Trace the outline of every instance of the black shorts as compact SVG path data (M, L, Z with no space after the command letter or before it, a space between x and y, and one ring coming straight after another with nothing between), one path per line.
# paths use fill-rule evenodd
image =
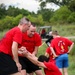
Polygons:
M12 74L18 72L18 68L17 68L16 64L10 55L2 53L0 53L0 75L7 75Z
M36 65L31 62L31 61L24 57L19 57L19 60L22 66L22 69L26 69L27 73L31 73L37 71L35 70L40 70L42 68L40 68Z

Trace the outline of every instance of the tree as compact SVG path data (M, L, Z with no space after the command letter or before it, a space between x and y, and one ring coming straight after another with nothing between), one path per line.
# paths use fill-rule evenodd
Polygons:
M73 0L36 0L40 2L40 7L43 8L46 6L46 3L53 3L59 6L62 6L70 4L72 1L75 1Z
M71 2L68 6L69 9L73 12L75 12L75 0L71 1Z
M49 22L49 21L52 16L54 11L51 9L40 9L42 10L38 10L38 14L41 14L43 18L43 20Z
M55 12L53 16L50 20L50 22L55 23L53 22L60 23L66 23L68 18L71 13L71 12L68 8L67 6L63 6Z
M4 17L6 14L6 6L4 4L0 4L0 19Z

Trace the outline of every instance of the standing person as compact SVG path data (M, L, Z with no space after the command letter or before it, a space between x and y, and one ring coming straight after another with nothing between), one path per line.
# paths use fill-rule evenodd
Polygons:
M27 50L35 56L37 55L39 46L41 45L42 41L40 36L36 31L36 26L33 24L32 24L27 32L23 33L23 39L22 46L26 47ZM42 75L42 72L39 67L35 65L26 58L21 56L19 57L21 64L22 64L24 69L26 69L27 73L30 73L28 74L32 75L32 72L35 72L36 74L37 75Z
M64 72L64 75L68 75L67 69L68 67L68 55L72 49L74 45L74 44L75 43L70 40L66 38L62 37L58 35L58 32L52 31L52 35L54 39L51 41L51 45L50 48L53 54L56 58L55 57L56 63L56 64L61 72ZM68 48L69 46L69 50Z
M44 38L45 38L46 34L46 31L44 27L41 32L41 37Z
M22 67L19 61L18 56L18 45L22 43L22 32L24 32L28 30L30 26L30 23L28 19L24 17L23 17L20 21L18 25L18 26L15 27L9 30L5 35L0 42L0 75L23 75L21 73L21 69Z
M37 58L37 57L33 55L29 52L26 50L22 50L24 56L27 58L36 65L40 66L38 67L43 67L44 69L45 75L62 75L60 71L57 66L53 63L52 62L48 62L49 60L46 56L42 55L38 57L40 58Z

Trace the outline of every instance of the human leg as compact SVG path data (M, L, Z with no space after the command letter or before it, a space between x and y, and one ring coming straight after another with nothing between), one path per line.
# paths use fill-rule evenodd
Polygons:
M26 70L21 70L21 75L26 75Z
M18 72L18 69L15 62L10 55L2 53L0 53L0 75L5 75L16 74L20 74L20 72Z
M68 75L67 68L69 64L68 61L68 54L62 54L64 55L60 55L57 59L56 57L56 64L61 72L62 74L67 75Z
M24 75L26 75L26 66L27 68L26 63L25 57L23 57L19 56L19 61L22 66L21 74Z
M27 68L26 69L27 73L29 73L29 75L34 75L34 71L36 75L43 75L41 69L42 68L40 68L27 59L28 60L27 64Z
M64 75L68 75L68 71L67 68L64 68L63 71L64 71Z
M18 73L10 74L11 75L22 75L21 72L16 72Z
M42 71L40 70L36 70L35 73L37 75L43 75Z
M68 65L69 67L68 58L68 54L65 54L65 57L63 63L63 71L64 75L68 75Z

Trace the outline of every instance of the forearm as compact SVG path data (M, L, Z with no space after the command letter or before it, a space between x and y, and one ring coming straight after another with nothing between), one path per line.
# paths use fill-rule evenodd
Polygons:
M74 45L74 44L73 42L68 51L68 53L70 53Z
M36 56L37 56L38 51L38 47L36 46L32 54Z
M31 61L31 62L40 67L42 67L46 68L46 66L41 62L37 60L38 58L30 53L31 52L25 51L23 51L23 55Z
M18 54L18 44L14 42L12 45L12 49L13 59L16 63L19 63Z
M18 54L18 53L17 49L12 49L13 56L13 60L17 63L19 63Z
M51 52L53 53L54 57L58 57L57 56L53 48L51 46L50 48Z
M37 59L39 59L35 56L29 52L27 52L27 54L26 55L24 54L25 57L28 58L31 62L34 63L35 65L37 65L38 61ZM24 52L23 52L24 53Z

